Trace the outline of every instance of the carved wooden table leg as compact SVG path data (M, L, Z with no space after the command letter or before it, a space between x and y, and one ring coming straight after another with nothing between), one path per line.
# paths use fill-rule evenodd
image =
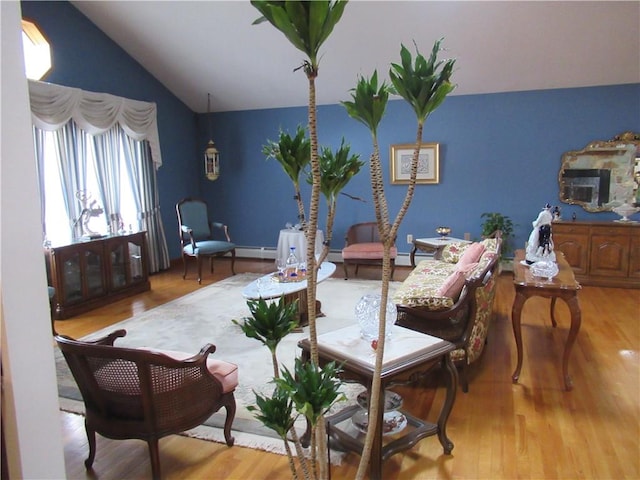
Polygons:
M447 421L453 407L456 396L458 380L458 375L457 370L449 354L442 357L441 364L445 373L446 391L446 397L437 422L438 428L438 438L443 447L444 453L448 455L452 452L454 445L452 441L447 437L446 430Z
M570 354L581 325L581 312L578 301L577 294L575 294L565 299L571 314L571 324L564 351L563 358L563 374L566 390L569 391L573 388L572 380L568 372L568 366Z
M512 324L517 350L517 364L512 376L512 382L517 384L521 370L523 358L523 351L521 327L521 315L524 304L527 298L520 289L516 287L516 295L512 309Z

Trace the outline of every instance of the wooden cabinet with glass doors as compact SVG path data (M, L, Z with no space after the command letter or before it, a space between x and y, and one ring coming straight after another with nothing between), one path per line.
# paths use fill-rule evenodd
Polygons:
M68 245L46 248L48 283L55 288L55 296L53 300L53 315L55 319L68 318L128 296L149 290L146 232L139 232L134 234L111 236L92 240L76 242Z

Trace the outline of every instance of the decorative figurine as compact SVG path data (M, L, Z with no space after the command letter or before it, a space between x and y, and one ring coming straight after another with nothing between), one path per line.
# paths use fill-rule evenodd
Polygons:
M562 220L561 219L561 214L559 206L555 206L553 210L553 220L554 222Z
M553 216L550 204L547 203L534 222L532 222L533 228L528 240L525 259L527 264L532 264L539 261L547 261L556 262L552 237L552 230L551 225L553 220Z
M98 204L96 199L92 199L92 194L86 191L82 190L77 192L76 193L76 197L82 206L82 210L80 216L74 223L74 227L80 222L81 222L83 237L92 239L95 238L99 238L103 236L99 233L92 231L89 226L89 222L92 217L96 217L105 212Z

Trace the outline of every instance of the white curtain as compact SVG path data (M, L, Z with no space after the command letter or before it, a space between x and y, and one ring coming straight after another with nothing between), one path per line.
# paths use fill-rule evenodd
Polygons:
M120 218L120 146L124 154L123 160L128 172L133 196L137 207L139 228L146 230L149 249L149 269L152 273L169 267L169 259L164 230L161 219L155 171L161 163L155 104L132 100L101 93L86 92L78 89L33 81L29 81L29 89L41 192L44 192L43 173L44 150L43 145L43 131L51 131L56 138L56 163L59 169L67 217L72 221L80 216L73 192L86 189L86 149L92 147L98 181L99 195L109 219ZM42 202L43 226L46 205Z
M29 80L29 91L33 124L38 128L48 131L58 130L72 119L83 130L92 135L102 134L118 123L130 137L138 141L147 140L150 146L152 159L156 169L162 164L157 123L157 107L155 103L133 100L102 93L89 92L75 88Z

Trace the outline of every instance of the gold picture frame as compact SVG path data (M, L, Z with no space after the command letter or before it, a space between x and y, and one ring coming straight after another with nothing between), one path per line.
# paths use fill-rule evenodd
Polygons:
M420 150L418 164L418 170L416 180L417 184L439 184L439 143L423 143ZM411 162L415 148L415 144L399 144L390 146L391 184L410 184L410 170Z

